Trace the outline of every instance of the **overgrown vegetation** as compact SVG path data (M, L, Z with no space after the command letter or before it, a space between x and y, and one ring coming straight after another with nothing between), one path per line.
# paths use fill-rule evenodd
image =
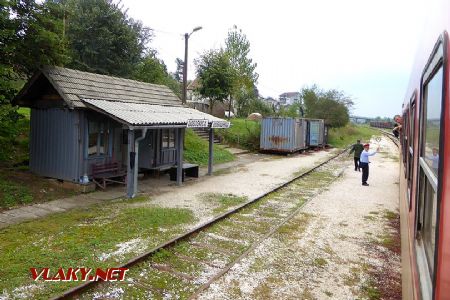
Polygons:
M349 123L346 126L337 128L331 128L328 133L328 142L331 146L339 148L343 148L355 143L358 138L362 142L368 142L372 136L378 134L376 130L364 125L360 126Z
M18 112L10 106L0 106L0 166L6 166L10 167L16 164L27 163L28 159L29 145L28 147L29 135L29 128L30 124L29 117L29 109L19 109Z
M205 193L200 195L201 199L209 204L213 203L213 204L218 206L213 210L214 213L218 213L226 211L229 208L236 205L241 204L248 200L247 197L234 195L232 194L209 193L208 193Z
M261 126L260 122L236 118L238 119L231 119L231 128L225 129L217 130L217 134L225 143L236 147L250 150L254 151L259 149L260 137L260 130Z
M17 183L6 179L2 176L0 176L0 212L2 208L8 208L14 206L18 204L25 204L33 202L33 197L30 193L29 189L26 186L17 184Z
M209 152L209 148L208 141L201 138L190 129L187 129L185 134L184 157L185 160L191 163L199 164L201 166L205 166L208 164ZM213 150L214 148L214 156L213 160L214 164L229 162L234 160L235 156L230 152L222 147L223 146L214 145Z
M115 266L126 261L137 254L145 251L181 233L184 225L195 221L192 211L185 209L150 207L129 207L126 201L100 206L92 206L63 213L56 214L37 220L16 225L2 230L0 237L0 264L4 267L0 271L0 290L8 295L15 296L20 292L13 289L35 284L29 274L29 267L48 267L53 271L60 267L65 268L76 266L83 266L91 268ZM40 284L38 289L32 290L28 297L37 298L49 298L80 282L57 284Z

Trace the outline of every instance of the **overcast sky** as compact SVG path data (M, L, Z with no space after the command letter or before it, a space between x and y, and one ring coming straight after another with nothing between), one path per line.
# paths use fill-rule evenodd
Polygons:
M424 13L423 0L379 0L375 1L355 0L300 0L256 1L234 0L218 1L196 0L166 0L162 1L134 0L121 0L129 16L142 21L144 25L154 29L154 38L150 46L158 51L158 57L164 60L170 72L175 71L177 57L184 59L184 34L199 26L204 27L189 38L188 79L196 78L193 60L201 55L205 50L222 47L228 31L234 25L243 30L250 42L251 48L250 56L258 65L256 70L259 74L258 87L261 95L277 98L283 92L301 91L302 86L315 84L324 89L340 89L353 98L355 103L353 114L372 117L381 116L392 116L400 112L419 37L422 31Z

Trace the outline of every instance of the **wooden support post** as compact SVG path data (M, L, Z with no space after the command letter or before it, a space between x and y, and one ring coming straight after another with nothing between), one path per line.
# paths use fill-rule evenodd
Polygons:
M208 168L208 175L212 175L213 169L213 151L214 133L213 128L209 128L209 151Z

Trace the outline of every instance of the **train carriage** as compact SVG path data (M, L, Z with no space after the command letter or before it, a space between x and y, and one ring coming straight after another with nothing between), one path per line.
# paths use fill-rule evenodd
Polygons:
M446 0L431 2L428 8L431 19L427 25L416 56L408 88L403 105L403 124L400 138L402 143L400 175L400 206L402 241L402 275L403 299L434 299L439 300L450 299L450 148L450 138L444 138L450 133L449 70L448 62L450 53L448 32L450 28L450 2Z

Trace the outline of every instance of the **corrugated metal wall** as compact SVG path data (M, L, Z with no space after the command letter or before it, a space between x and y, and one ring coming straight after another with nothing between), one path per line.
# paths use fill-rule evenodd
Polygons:
M305 120L301 119L285 118L263 118L261 125L260 150L286 152L293 152L305 149L305 143L306 125Z
M324 121L322 120L307 120L310 124L310 130L309 139L310 137L309 144L311 146L322 146L324 142L324 133L325 135L324 128Z
M79 170L80 144L79 115L78 111L54 108L50 109L33 109L31 111L30 147L30 170L40 175L64 180L78 182L80 177Z

